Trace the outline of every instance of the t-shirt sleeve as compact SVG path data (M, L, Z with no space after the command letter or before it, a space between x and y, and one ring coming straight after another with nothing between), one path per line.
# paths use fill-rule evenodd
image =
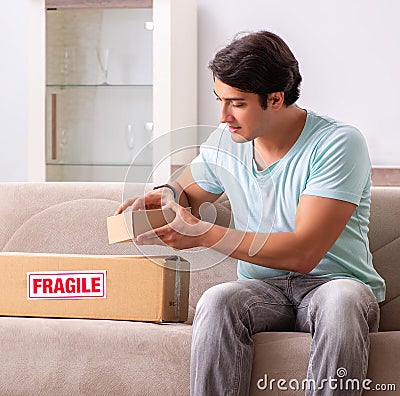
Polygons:
M224 189L218 175L218 160L219 148L223 132L222 128L218 128L210 134L209 138L200 146L200 151L198 156L194 158L190 165L190 169L194 180L202 189L211 193L220 194L224 192Z
M359 205L363 192L370 177L371 171L371 165L367 146L364 137L356 128L349 126L341 126L320 140L315 149L314 155L310 165L310 173L303 194L318 196L346 201Z

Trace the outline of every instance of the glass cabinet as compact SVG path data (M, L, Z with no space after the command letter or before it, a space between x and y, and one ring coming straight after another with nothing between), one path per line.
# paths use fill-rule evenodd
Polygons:
M152 142L158 136L174 129L196 124L196 100L180 102L179 98L173 98L175 88L178 95L181 90L174 73L181 73L181 67L175 72L173 68L176 61L187 56L183 48L180 55L174 47L173 37L177 37L177 32L171 35L168 31L157 31L154 27L158 17L159 30L171 29L185 31L187 42L192 42L192 57L196 57L194 50L196 35L192 26L187 30L186 23L192 25L191 14L181 9L179 19L176 9L181 1L171 0L154 0L152 8L88 8L48 7L46 13L46 175L47 181L124 181L129 168L130 181L137 182L154 181L153 166L158 157ZM161 118L166 109L157 109L163 97L171 98L170 106L177 106L168 110L175 115L172 123L170 113L154 123L154 112ZM195 87L196 81L196 66L192 68L182 82L190 80ZM168 175L173 164L167 161L161 173L163 180ZM165 59L165 71L160 63L155 67L155 61L162 63L166 50L170 57ZM177 86L163 83L164 78L171 78ZM196 136L191 136L190 144L196 144ZM153 75L170 71L162 77ZM195 65L195 59L191 59L191 65ZM187 7L192 1L185 0ZM161 81L157 87L154 81ZM195 89L190 95L197 95ZM180 111L183 117L179 121ZM186 116L192 114L191 120Z

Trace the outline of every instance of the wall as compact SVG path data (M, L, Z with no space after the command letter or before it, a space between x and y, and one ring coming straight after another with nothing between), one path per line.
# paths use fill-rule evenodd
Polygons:
M206 66L217 50L229 42L236 32L243 31L265 29L273 31L285 39L298 59L303 77L302 95L298 103L302 106L354 124L361 129L367 139L372 161L375 166L400 166L400 140L397 125L400 59L400 54L398 50L400 2L393 0L337 0L330 2L318 0L279 0L253 0L245 6L242 0L219 1L198 0L199 42L199 123L216 125L218 121L218 106L212 92L212 78Z
M1 29L0 40L1 63L0 68L0 85L1 89L0 102L0 182L44 180L44 168L42 159L44 155L44 137L42 131L44 119L43 115L44 107L44 69L38 61L44 50L42 39L43 11L43 0L2 0L0 10L0 25ZM28 152L28 142L32 142L33 150Z
M21 180L27 180L27 125L28 115L26 111L20 111L26 109L27 97L26 87L27 83L27 75L26 71L27 55L27 7L15 7L15 2L10 0L2 4L0 15L0 24L3 32L0 36L0 51L1 55L0 84L1 89L0 102L0 123L1 127L0 136L0 181ZM20 0L20 4L28 2ZM12 44L9 37L13 37Z

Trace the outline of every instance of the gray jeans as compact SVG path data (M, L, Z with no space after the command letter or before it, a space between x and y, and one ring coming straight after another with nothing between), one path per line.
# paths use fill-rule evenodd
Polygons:
M363 380L367 374L369 347L368 332L377 332L379 321L379 307L372 292L362 283L348 279L338 279L332 280L294 273L286 275L262 280L233 281L214 286L205 292L198 303L194 320L191 359L191 396L247 395L249 391L253 357L253 343L252 336L256 333L270 331L292 331L311 332L312 340L307 378L320 385L322 379L335 378L337 369L344 366L347 370L347 378ZM316 395L322 396L335 395L360 395L361 391L330 390L326 385L322 391L306 391L307 396Z

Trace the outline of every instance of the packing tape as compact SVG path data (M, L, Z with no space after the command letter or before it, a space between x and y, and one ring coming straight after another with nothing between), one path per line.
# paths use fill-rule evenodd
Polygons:
M180 317L180 307L181 287L181 258L177 255L175 262L175 283L174 298L176 303L175 306L175 321L179 321Z

